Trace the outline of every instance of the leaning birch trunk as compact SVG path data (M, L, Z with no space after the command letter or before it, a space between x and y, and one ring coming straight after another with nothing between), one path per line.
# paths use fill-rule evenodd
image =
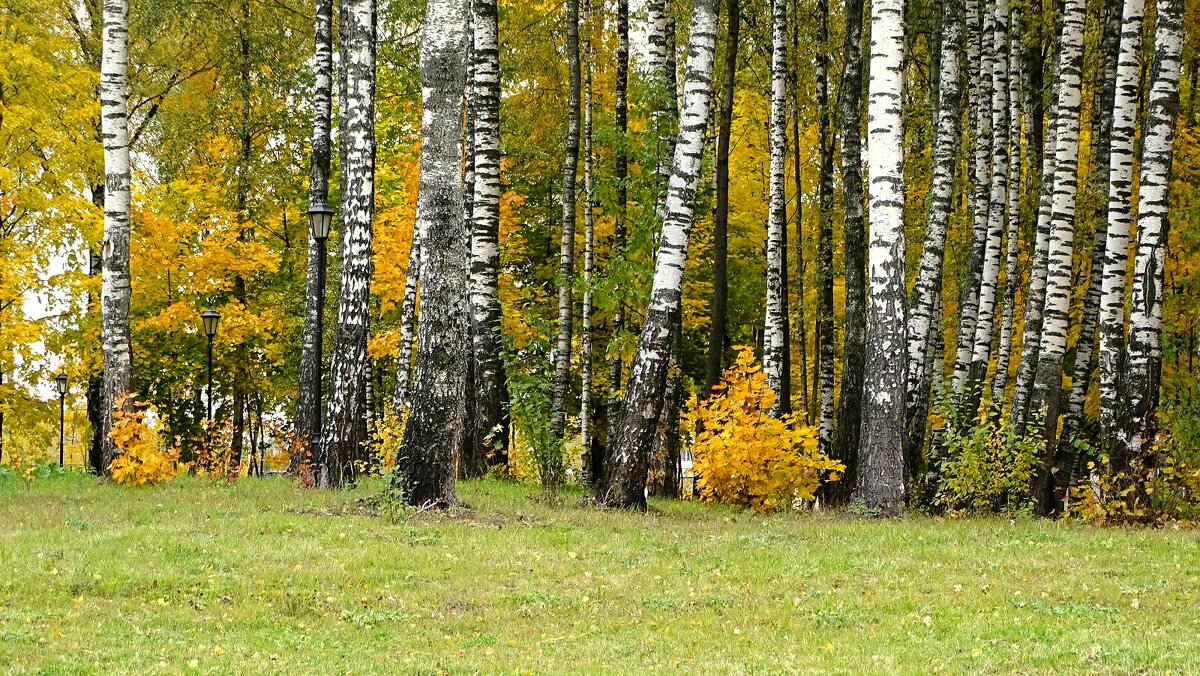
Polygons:
M447 506L454 502L455 460L464 444L467 415L465 392L470 345L464 340L470 325L467 303L469 231L462 219L463 193L460 170L460 157L464 56L466 52L466 0L428 0L422 33L421 78L423 95L422 148L416 225L421 241L420 271L422 307L410 412L395 467L402 481L402 498L412 506Z
M328 202L329 194L328 188L331 159L331 117L333 64L332 45L332 0L315 0L313 73L314 79L309 194L309 206ZM310 233L307 246L306 301L302 336L294 430L297 439L309 444L313 439L317 398L317 381L322 368L322 356L319 352L320 337L317 333L319 288L318 284L320 247ZM304 456L300 452L294 456L297 462Z
M1116 469L1122 469L1124 434L1119 412L1125 355L1125 292L1132 211L1132 193L1135 163L1134 145L1139 94L1140 56L1145 9L1143 0L1125 0L1123 14L1114 101L1111 143L1109 159L1109 186L1107 210L1108 226L1101 294L1099 328L1100 416L1102 448L1108 451Z
M1139 190L1137 239L1131 295L1126 376L1128 423L1124 447L1120 449L1122 465L1140 461L1150 449L1154 439L1160 387L1162 351L1161 340L1165 253L1169 228L1169 201L1174 131L1179 104L1183 19L1182 0L1159 0L1156 10L1155 47L1146 121Z
M1016 300L1020 229L1020 212L1022 144L1019 83L1023 78L1023 61L1020 57L1018 48L1022 43L1023 34L1016 11L1012 10L1010 14L1008 100L1008 141L1009 165L1007 215L1008 221L1006 235L1005 285L1002 300L1002 311L996 369L991 384L990 414L994 420L999 420L1012 362L1013 318Z
M816 30L819 49L816 57L815 78L817 93L819 162L818 195L819 213L817 265L818 279L816 327L817 361L817 376L813 386L818 389L818 436L820 452L832 457L834 425L835 351L834 315L833 228L832 224L834 195L833 184L834 144L830 122L828 71L829 67L828 0L817 0ZM852 485L857 467L844 458L836 458L847 466L842 480L847 485Z
M1009 162L1008 133L1009 97L1008 8L1006 0L996 0L993 4L992 33L984 38L991 38L991 100L992 160L991 189L988 211L987 243L980 282L972 354L965 390L965 414L973 419L978 412L991 355L996 301L1008 204L1008 184Z
M561 229L558 276L558 329L554 353L554 371L550 427L552 439L564 440L567 401L571 382L570 375L573 323L573 288L576 209L576 181L580 148L580 94L581 84L579 44L579 0L566 0L567 21L567 54L569 89L567 108L568 128L562 167L561 205ZM556 483L559 478L546 475L542 477L543 482Z
M764 329L763 368L767 384L775 395L775 401L771 411L772 415L779 416L790 411L790 394L785 388L787 380L785 372L786 328L786 298L787 292L785 258L787 216L785 191L787 76L786 29L787 18L786 0L772 0L772 21L770 139L769 202L766 255L766 301Z
M373 0L342 0L340 28L343 99L340 111L340 134L343 158L341 191L340 284L336 330L330 364L330 386L320 454L321 470L318 474L322 487L339 487L356 477L355 461L365 438L364 384L369 324L375 156L374 113L376 8Z
M863 446L857 492L868 508L888 516L897 515L905 497L904 469L905 391L905 264L902 117L902 94L904 86L904 20L902 0L873 0L871 8L871 35L868 112L868 167L870 208L868 328L867 332L868 358L862 429Z
M992 156L992 120L990 103L993 51L992 30L993 20L990 12L980 13L981 0L967 0L967 60L970 85L970 112L968 116L975 131L973 161L968 164L973 188L970 200L973 222L972 236L963 283L959 295L959 319L956 343L956 354L952 384L956 400L964 396L973 355L984 261L988 250L989 228L990 160Z
M103 367L102 403L103 407L102 470L107 476L112 460L119 451L111 436L116 407L129 404L124 399L130 394L132 357L130 317L131 280L130 275L130 158L128 124L128 0L103 0L103 17L101 69L99 92L105 180L104 193L104 241L102 251L101 332Z
M595 491L595 500L610 507L644 509L648 459L662 406L666 375L674 329L672 320L680 308L683 272L687 256L688 236L692 224L711 94L711 84L716 34L716 0L696 0L693 7L683 109L667 199L667 215L656 260L649 305L625 394L624 407L615 439L611 440L606 475Z
M866 240L863 201L862 152L862 54L863 0L849 0L845 6L846 22L843 49L843 75L840 95L841 123L841 170L843 186L844 218L845 322L842 376L833 456L848 466L856 463L859 454L866 358L867 289L866 284Z
M581 446L583 455L581 467L586 472L590 465L592 412L591 403L593 356L591 319L593 300L594 217L593 210L594 197L592 178L592 64L595 57L592 45L591 0L583 0L582 19L585 37L583 73L583 119L584 241L583 281L584 287L581 316L581 357L582 365L580 419Z
M405 289L401 305L399 349L397 360L393 398L393 413L399 419L407 413L411 399L409 388L413 366L414 334L417 322L416 309L421 261L421 243L419 229L414 225L409 256L407 263Z
M474 136L474 160L471 243L472 251L471 272L476 443L480 445L475 453L490 466L505 466L508 460L509 427L505 407L506 379L501 354L501 307L498 289L500 262L498 243L501 187L500 164L500 77L497 0L472 0L473 55L471 92Z
M943 280L944 249L953 202L958 147L961 139L962 78L959 62L963 43L963 0L948 0L943 7L945 14L941 38L942 52L939 69L938 116L933 152L933 170L928 205L927 224L920 263L910 300L910 310L907 331L907 430L906 451L910 469L915 469L924 443L930 399L930 375L927 370L934 334L940 330L942 312L940 303Z
M1059 70L1056 86L1058 97L1056 125L1055 178L1051 211L1045 304L1033 393L1030 402L1030 411L1043 426L1041 433L1042 445L1031 485L1037 511L1043 515L1050 509L1048 490L1052 470L1051 465L1057 437L1063 374L1063 359L1066 349L1071 291L1072 256L1077 184L1079 125L1085 5L1084 0L1067 0L1064 11Z

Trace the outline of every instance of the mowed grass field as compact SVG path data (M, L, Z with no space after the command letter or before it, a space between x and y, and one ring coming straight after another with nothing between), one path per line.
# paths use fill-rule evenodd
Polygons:
M65 476L26 484L12 477L0 482L0 672L72 673L850 673L1200 673L1200 532L1092 528L1046 521L994 519L944 520L915 515L892 521L861 520L827 513L765 517L689 502L656 502L649 516L578 508L570 492L560 508L541 503L535 489L494 481L465 483L458 492L468 507L445 514L423 513L390 520L371 515L363 501L381 490L375 483L350 492L307 491L284 479L243 480L234 485L190 478L150 489L123 489L87 477Z

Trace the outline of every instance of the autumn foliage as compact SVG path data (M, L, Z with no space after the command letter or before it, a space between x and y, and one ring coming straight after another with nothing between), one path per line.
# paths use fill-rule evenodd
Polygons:
M818 452L816 428L804 425L795 413L776 418L769 415L775 399L751 348L741 347L735 362L725 373L714 395L700 402L693 402L685 414L687 422L695 431L693 449L697 488L702 499L746 506L760 513L792 509L802 501L814 499L817 488L825 481L837 480L845 466Z
M114 422L111 434L115 444L120 452L113 460L111 466L111 476L118 484L134 486L151 485L173 479L179 472L178 453L165 445L158 431L148 423L148 414L154 411L153 407L142 405L128 405L129 397L125 396L115 404Z

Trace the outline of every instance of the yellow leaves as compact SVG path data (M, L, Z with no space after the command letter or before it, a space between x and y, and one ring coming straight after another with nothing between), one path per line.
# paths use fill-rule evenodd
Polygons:
M693 448L697 486L703 499L745 505L760 513L791 509L800 501L812 499L821 482L836 479L843 466L817 452L816 429L801 424L794 414L774 419L769 412L775 401L775 396L768 386L751 348L740 347L735 362L726 372L714 395L702 402L691 402L685 414L686 421L696 432Z
M120 452L113 460L110 469L112 479L120 485L137 486L157 484L175 477L184 466L178 464L178 454L164 445L157 430L146 421L150 417L157 417L157 413L153 407L133 403L131 395L122 395L114 405L114 421L110 436Z

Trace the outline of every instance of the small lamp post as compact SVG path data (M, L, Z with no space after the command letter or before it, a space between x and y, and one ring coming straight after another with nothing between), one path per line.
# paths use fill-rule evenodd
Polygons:
M201 313L203 329L207 339L207 418L210 423L213 419L213 343L218 327L221 314L210 308Z
M65 397L68 392L68 388L69 384L68 377L65 373L59 373L55 379L57 389L60 399L60 432L59 459L60 469L64 467L65 453L64 454L65 442Z
M316 333L316 377L314 422L310 447L314 453L314 458L318 457L316 453L322 434L322 427L323 335L323 327L326 275L327 241L330 233L334 212L328 204L318 199L311 203L308 213L311 235L318 245Z

